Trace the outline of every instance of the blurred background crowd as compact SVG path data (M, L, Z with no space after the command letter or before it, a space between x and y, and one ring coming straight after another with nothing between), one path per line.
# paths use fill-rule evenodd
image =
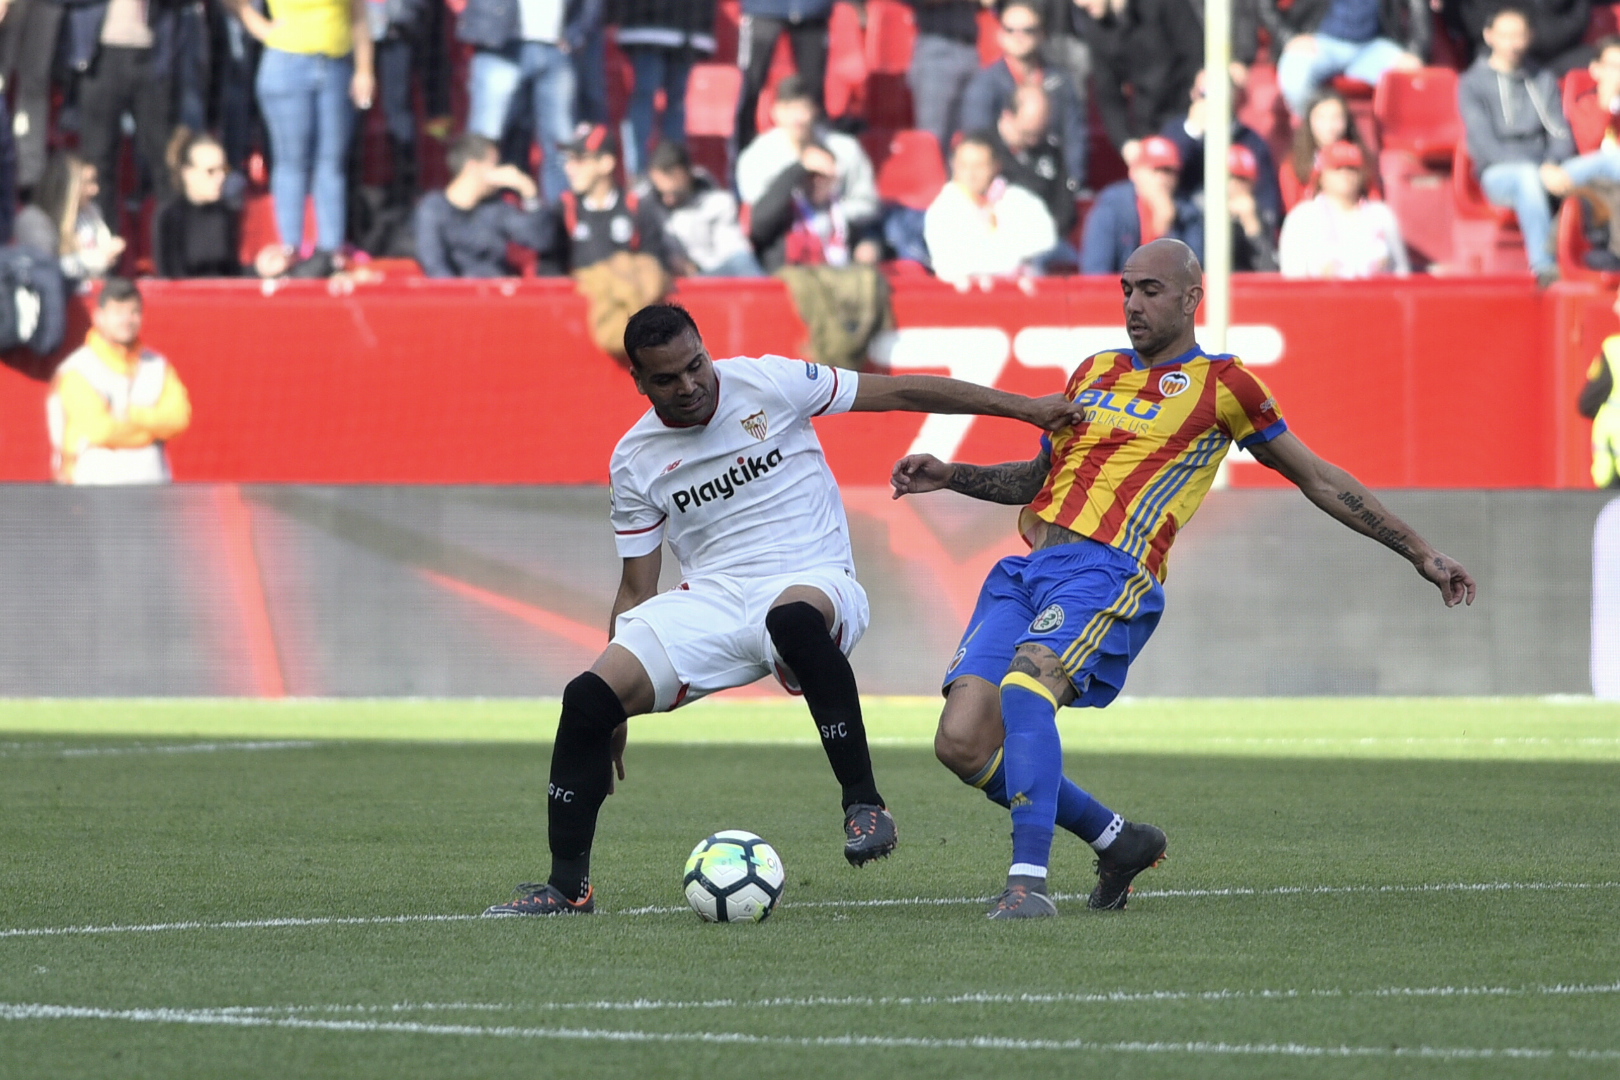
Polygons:
M627 251L657 262L656 276L753 276L789 267L882 265L889 274L932 274L965 288L982 279L1115 271L1139 242L1174 235L1200 250L1209 228L1231 229L1235 269L1321 279L1429 272L1531 271L1545 284L1566 271L1620 268L1620 142L1620 44L1611 7L1568 0L1237 0L1230 71L1236 104L1225 206L1203 205L1204 36L1202 0L268 0L0 0L0 238L57 258L66 277L83 282L115 273L173 278L401 273L457 278L576 273Z

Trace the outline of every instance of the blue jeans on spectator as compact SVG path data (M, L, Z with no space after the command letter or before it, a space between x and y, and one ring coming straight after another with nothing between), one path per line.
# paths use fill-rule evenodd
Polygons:
M610 120L607 83L606 36L605 27L599 23L588 31L583 44L571 54L576 80L575 113L578 121L591 124L606 123Z
M194 131L208 130L208 104L210 57L210 32L207 10L202 3L189 3L181 9L178 18L175 46L175 121Z
M555 203L568 188L560 146L573 136L575 96L575 74L569 56L554 44L528 40L499 51L477 49L471 63L468 129L498 142L505 131L514 96L525 83L530 86L536 129L545 156L540 181L546 201Z
M1524 161L1491 165L1484 169L1480 178L1481 187L1490 203L1513 209L1523 236L1531 269L1537 272L1555 265L1556 255L1552 248L1552 215L1548 193L1542 182L1539 163ZM1577 187L1600 178L1620 183L1620 152L1599 151L1565 161L1562 166Z
M655 95L660 88L665 91L666 103L659 130L659 141L686 144L686 115L685 100L692 55L685 50L640 45L625 47L634 70L634 87L628 106L628 121L633 135L626 145L626 171L633 176L644 173L643 160L651 146L655 119Z
M416 118L411 96L412 84L414 41L408 36L391 36L374 43L378 98L384 115L385 125L390 138L398 145L414 146L416 138Z
M1342 74L1376 86L1383 74L1394 66L1404 51L1397 43L1380 37L1366 42L1353 42L1318 34L1312 36L1317 46L1313 53L1285 49L1277 64L1278 83L1289 108L1296 117L1302 116L1311 99L1321 86L1334 77Z
M343 245L346 229L346 158L355 113L349 95L354 69L352 56L337 58L316 54L297 54L267 47L261 60L256 82L259 103L269 131L273 159L270 180L277 224L283 244L297 250L303 240L306 196L313 191L318 251L335 252Z
M743 278L764 276L764 272L753 252L743 251L723 261L712 269L702 272L700 276L719 278Z

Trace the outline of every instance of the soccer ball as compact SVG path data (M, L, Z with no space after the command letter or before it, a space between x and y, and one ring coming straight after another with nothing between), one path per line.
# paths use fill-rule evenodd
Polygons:
M685 865L684 890L688 902L702 919L709 922L759 922L768 917L779 901L785 885L785 869L776 851L758 835L742 830L725 830L706 838L694 848Z

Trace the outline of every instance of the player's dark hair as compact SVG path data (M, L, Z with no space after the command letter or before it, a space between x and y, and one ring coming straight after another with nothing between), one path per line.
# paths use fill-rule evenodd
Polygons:
M133 301L143 303L142 296L135 282L128 278L113 276L105 280L98 298L97 307L105 307L108 303Z
M664 173L680 170L690 173L694 170L690 155L685 147L679 143L671 141L663 141L658 144L650 155L647 166L648 171Z
M1500 6L1491 11L1485 25L1487 29L1494 28L1498 21L1503 15L1508 14L1516 16L1524 22L1527 27L1533 26L1525 8L1509 3Z
M633 366L639 366L639 350L666 345L688 329L701 340L701 334L691 315L682 306L671 304L655 304L644 308L634 314L627 323L623 341L625 353Z
M480 160L499 149L493 140L477 133L465 132L452 141L447 152L446 161L449 174L453 179L472 161Z

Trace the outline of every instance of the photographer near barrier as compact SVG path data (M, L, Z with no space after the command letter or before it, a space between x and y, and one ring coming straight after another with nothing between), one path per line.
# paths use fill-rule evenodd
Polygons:
M0 488L0 564L8 568L11 647L0 661L0 693L28 695L551 695L600 648L618 569L608 538L604 484L611 442L644 408L624 372L591 346L583 303L564 282L422 282L363 287L345 298L301 282L267 294L255 283L145 284L147 331L185 373L197 419L171 453L176 486L161 490L73 491L16 483ZM1401 513L1447 536L1480 578L1485 604L1442 635L1419 596L1363 566L1381 553L1325 521L1292 491L1275 491L1257 463L1234 461L1231 491L1215 493L1175 552L1167 588L1182 597L1132 676L1129 694L1586 693L1613 685L1615 570L1599 573L1594 607L1593 531L1609 495L1591 491L1586 427L1573 408L1589 362L1613 327L1608 298L1591 285L1560 285L1542 294L1507 278L1289 285L1264 276L1237 283L1232 349L1259 367L1312 447L1356 471ZM1030 433L1004 420L873 415L826 418L817 427L846 497L862 580L872 595L874 626L855 663L869 692L932 694L987 566L1019 549L1011 511L944 496L927 506L891 502L882 486L894 460L913 449L978 461L1027 459ZM901 283L894 296L900 333L874 347L874 363L896 370L934 370L1024 393L1054 392L1078 358L1116 341L1119 299L1114 282L1067 280L963 294L935 281ZM780 282L682 282L680 296L707 329L713 354L798 353L804 335ZM0 374L0 479L49 480L44 383ZM108 620L162 628L112 652L100 647ZM69 582L96 607L59 604ZM1251 614L1287 609L1286 630Z

